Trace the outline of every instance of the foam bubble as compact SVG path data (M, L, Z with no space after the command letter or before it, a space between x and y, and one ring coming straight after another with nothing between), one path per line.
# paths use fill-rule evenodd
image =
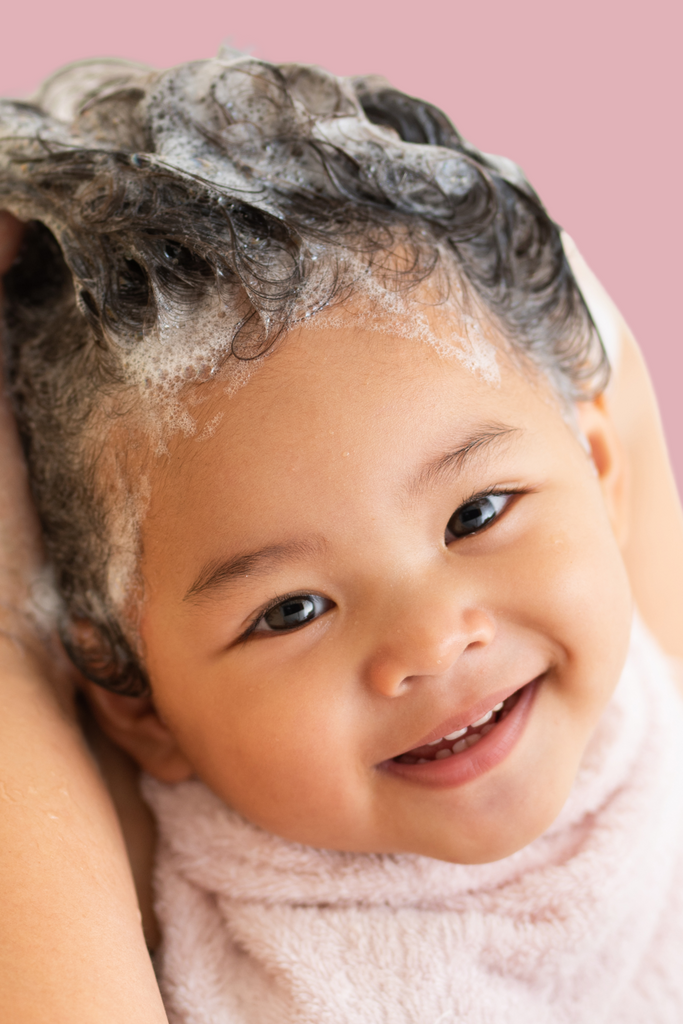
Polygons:
M356 274L350 301L333 306L315 318L330 327L346 327L350 321L365 330L416 341L430 346L444 359L455 358L467 369L491 385L499 385L500 378L496 346L481 327L488 321L483 310L477 310L478 315L465 311L476 305L456 281L436 280L432 278L409 290L393 287L379 274L366 267ZM439 284L445 293L440 295Z
M50 567L45 566L31 581L29 587L29 593L24 605L24 611L43 636L49 636L55 632L63 608L63 604L55 583L54 575Z

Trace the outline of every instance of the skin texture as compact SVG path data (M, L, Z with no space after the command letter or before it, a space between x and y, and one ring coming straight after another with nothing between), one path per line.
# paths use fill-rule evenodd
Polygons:
M493 385L423 343L359 329L330 330L323 324L292 334L237 396L227 399L219 382L206 391L202 419L225 414L211 439L172 444L170 458L151 469L152 497L142 534L145 589L141 634L156 707L142 716L111 693L95 697L105 730L153 775L172 780L195 773L232 807L269 831L313 846L371 852L410 852L461 862L491 861L515 852L545 830L564 803L588 739L622 671L630 623L631 599L619 546L626 519L620 449L603 402L582 405L579 416L593 452L590 458L566 423L550 391L500 358L501 384ZM537 678L541 680L525 729L504 761L457 786L395 771L391 760L431 736L473 721L504 697ZM245 632L268 603L288 594L318 594L323 614L295 632ZM446 525L463 502L490 490L516 492L499 519L477 535L449 538ZM292 546L264 564L242 565L238 576L192 596L191 587L210 567L259 550ZM471 444L468 455L444 455Z

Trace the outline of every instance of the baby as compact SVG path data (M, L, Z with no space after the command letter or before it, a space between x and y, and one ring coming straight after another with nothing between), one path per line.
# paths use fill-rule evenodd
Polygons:
M54 614L98 723L146 772L142 787L160 828L155 891L163 934L158 969L169 1019L178 1022L674 1022L683 1010L680 952L683 947L683 714L664 658L633 612L624 558L628 518L623 456L604 394L610 366L554 225L517 167L466 144L441 112L372 78L343 81L314 68L229 56L158 73L120 62L86 63L51 78L33 105L1 105L0 205L29 223L18 259L5 277L6 365L60 605L45 612L45 583L34 586L34 614Z

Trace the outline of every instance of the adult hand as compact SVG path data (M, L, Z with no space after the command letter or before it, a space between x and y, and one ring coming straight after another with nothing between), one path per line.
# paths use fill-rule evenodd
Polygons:
M0 1020L36 1024L168 1024L143 936L132 877L115 811L74 718L69 665L56 644L40 632L30 611L33 588L43 569L40 532L31 504L27 476L11 410L0 387L0 907ZM22 225L7 213L0 212L0 276L10 267L21 241Z

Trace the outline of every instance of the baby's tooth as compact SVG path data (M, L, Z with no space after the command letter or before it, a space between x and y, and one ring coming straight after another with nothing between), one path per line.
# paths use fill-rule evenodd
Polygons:
M416 763L419 764L423 764L428 762L428 759L424 758L419 758Z
M457 740L464 736L468 728L478 728L487 724L494 714L503 708L503 702L500 702L490 711L477 721L473 723L469 726L455 731L443 737L431 741L425 745L432 746L437 745L445 740L449 742ZM453 748L455 753L460 751ZM460 746L459 749L465 749Z
M481 737L485 736L495 727L495 723L491 722L482 728L479 734Z
M466 743L468 747L474 746L481 738L481 734L472 734L463 741L461 741Z
M468 743L466 739L462 739L453 745L452 752L455 754L459 753L468 748Z
M450 757L452 753L451 749L445 748L435 753L435 759L444 759Z

